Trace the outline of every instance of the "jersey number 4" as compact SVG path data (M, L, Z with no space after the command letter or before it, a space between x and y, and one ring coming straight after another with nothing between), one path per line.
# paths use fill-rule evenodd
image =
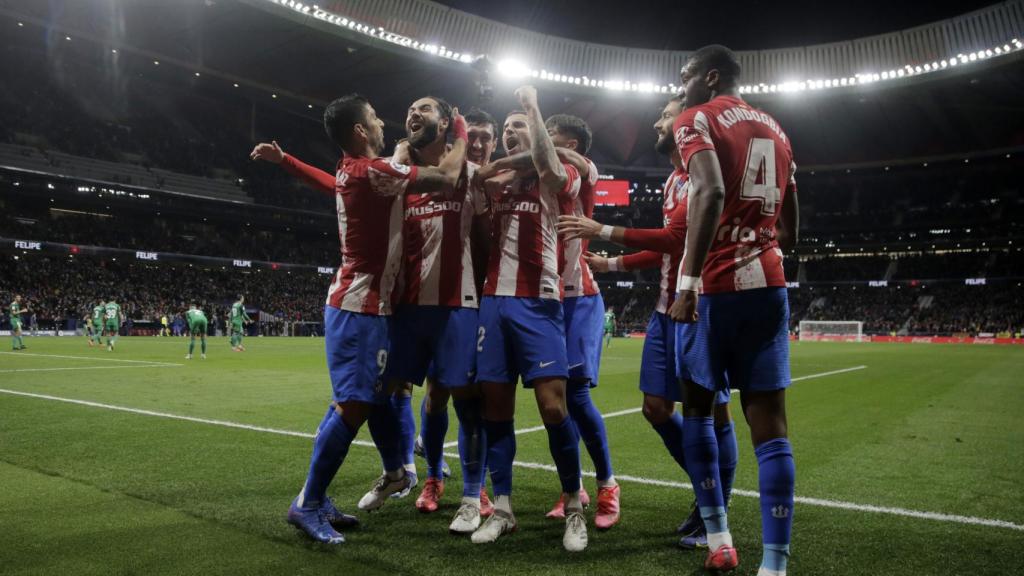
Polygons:
M774 216L780 199L780 190L777 185L775 147L773 139L752 138L749 145L743 184L740 195L741 200L761 202L761 214L767 216Z

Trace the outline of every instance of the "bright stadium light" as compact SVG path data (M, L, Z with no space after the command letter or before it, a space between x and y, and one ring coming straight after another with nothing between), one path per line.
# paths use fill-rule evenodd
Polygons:
M521 61L509 57L498 62L496 66L498 73L506 77L513 78L521 78L532 75L532 71L530 67Z

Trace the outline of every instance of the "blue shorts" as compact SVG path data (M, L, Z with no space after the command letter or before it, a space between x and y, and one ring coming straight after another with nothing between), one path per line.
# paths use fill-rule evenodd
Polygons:
M389 345L389 317L363 314L346 311L326 305L324 315L325 344L327 363L335 402L357 401L371 403L382 403L385 399L383 377L387 364Z
M789 309L786 289L779 287L700 296L698 303L699 320L696 324L684 325L677 332L678 349L693 381L710 390L736 389L758 391L782 390L790 385L789 346Z
M430 375L431 379L448 388L464 387L474 381L476 362L476 350L479 320L477 309L440 306L421 306L407 305L397 309L393 318L388 378L421 385L426 375Z
M521 376L525 386L530 386L532 381L541 378L568 378L568 366L565 341L565 327L561 302L551 299L487 296L481 300L479 315L479 327L476 347L478 380L482 382L515 383Z
M587 380L591 388L597 385L603 342L604 305L602 297L597 295L564 298L563 306L569 378L575 380Z
M678 359L677 335L680 330L684 330L693 325L677 324L665 314L655 311L649 320L642 353L640 380L640 389L643 393L664 398L676 402L682 402L682 381L690 379L689 371ZM727 404L730 400L730 391L727 387L716 394L715 404Z
M651 316L647 328L642 351L639 388L643 393L664 398L676 402L682 402L682 395L679 371L676 366L674 323L666 314L655 311Z

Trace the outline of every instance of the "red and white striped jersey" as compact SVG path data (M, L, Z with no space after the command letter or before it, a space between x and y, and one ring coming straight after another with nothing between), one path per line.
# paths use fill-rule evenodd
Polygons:
M335 184L339 232L341 243L342 262L329 289L327 304L347 311L377 315L391 315L393 293L402 262L403 196L408 185L416 180L418 168L394 163L389 159L345 156L338 165Z
M530 298L562 299L561 277L559 272L560 244L556 229L561 203L565 198L573 198L579 194L581 181L577 170L572 165L562 164L568 176L564 189L556 193L544 191L536 177L518 180L511 186L507 186L490 199L492 238L484 296L508 296Z
M565 297L592 296L600 293L597 283L589 266L583 258L583 254L588 250L589 240L574 239L563 242L563 252L562 277ZM595 204L595 187L599 177L598 169L594 163L587 158L588 167L588 177L581 181L580 191L575 198L565 198L561 203L561 214L592 218Z
M619 257L619 267L624 270L633 270L660 267L660 291L655 310L665 314L674 301L676 290L676 276L684 250L687 223L688 175L681 169L676 169L665 182L663 194L663 229L625 229L622 244L628 247L642 249L644 252Z
M453 199L446 199L430 194L413 194L405 196L404 229L404 288L399 302L403 304L478 308L478 297L474 279L470 235L474 218L487 212L486 198L468 185L478 165L467 162Z
M687 216L689 183L687 174L681 169L675 169L666 181L664 191L663 214L663 226L668 229L673 221L686 222ZM666 313L674 301L676 290L677 275L683 255L685 243L685 232L682 240L672 252L662 254L659 297L656 306L657 312Z
M782 253L778 246L775 227L787 191L795 188L793 156L789 140L775 119L734 96L719 96L704 104L687 109L677 119L674 125L675 138L684 166L688 166L690 158L699 151L710 150L717 155L725 186L725 202L719 223L703 269L700 273L703 293L732 292L765 287L785 287L785 279L782 264Z

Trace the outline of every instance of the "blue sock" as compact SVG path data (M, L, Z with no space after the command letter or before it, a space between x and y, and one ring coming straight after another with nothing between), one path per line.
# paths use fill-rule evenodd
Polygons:
M463 496L478 498L484 479L485 468L484 464L487 447L485 433L482 420L481 401L478 397L469 399L453 399L453 405L460 424L459 429L458 444L463 477Z
M715 433L719 455L718 460L723 500L728 507L733 482L738 461L738 448L733 423L731 422L725 425L715 428Z
M332 407L321 423L314 441L310 465L302 498L302 507L309 509L318 508L323 501L326 494L326 489L333 479L345 458L357 431L350 430L341 417Z
M673 412L672 416L664 422L659 424L652 424L652 427L661 437L665 446L673 458L686 474L687 468L686 457L683 440L684 436L684 420L682 416L679 412Z
M376 404L372 406L367 422L371 436L381 456L383 470L392 471L402 468L404 464L402 450L400 425L392 403L388 400L381 404Z
M567 405L569 413L578 433L585 445L595 467L598 482L608 480L613 474L606 430L604 420L591 399L589 381L571 380L568 382L567 399Z
M795 468L791 446L787 438L777 438L764 443L755 448L759 469L759 483L763 538L763 553L762 566L770 570L785 571L788 562L794 502Z
M559 477L563 493L576 493L581 487L581 477L578 438L571 418L567 416L561 423L553 425L545 424L548 434L549 446Z
M433 413L427 413L422 421L421 433L427 465L427 474L429 478L443 479L442 470L443 454L444 448L443 446L449 423L447 406Z
M416 425L414 415L411 406L411 395L395 394L388 399L398 420L400 436L400 448L404 465L414 464L414 446L416 431Z
M487 446L487 465L490 471L492 484L495 496L511 494L512 478L512 465L516 451L516 442L514 430L514 420L497 422L484 419L484 424Z
M422 400L421 400L419 416L420 417L419 421L420 431L419 436L422 440L423 436L423 428L425 424L427 411L426 413L427 396L425 393Z
M684 437L684 446L687 468L696 496L697 502L709 534L728 532L728 527L718 465L718 450L714 432L713 417L688 417L683 419Z

